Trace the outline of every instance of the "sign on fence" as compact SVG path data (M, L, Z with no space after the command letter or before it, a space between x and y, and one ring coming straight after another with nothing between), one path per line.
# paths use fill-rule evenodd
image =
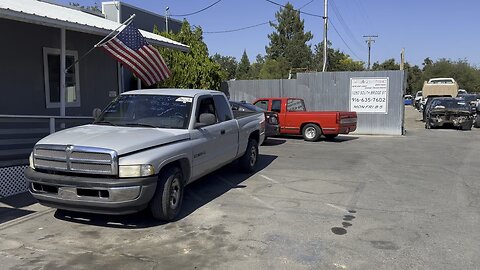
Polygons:
M368 113L387 114L388 95L389 85L389 80L388 76L383 78L350 78L350 111L354 111L358 113Z

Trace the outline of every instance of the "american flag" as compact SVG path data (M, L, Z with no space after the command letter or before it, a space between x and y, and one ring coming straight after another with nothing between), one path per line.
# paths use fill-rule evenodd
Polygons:
M117 36L100 46L120 62L125 65L140 79L147 85L149 86L160 81L165 80L171 76L171 73L162 57L156 48L147 43L146 39L142 36L138 29L131 24L128 24Z

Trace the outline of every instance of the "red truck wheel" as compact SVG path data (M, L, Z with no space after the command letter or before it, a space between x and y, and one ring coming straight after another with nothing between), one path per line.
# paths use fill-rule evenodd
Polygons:
M314 124L308 124L304 126L302 130L302 134L305 141L318 141L318 140L322 134L321 128L318 125Z

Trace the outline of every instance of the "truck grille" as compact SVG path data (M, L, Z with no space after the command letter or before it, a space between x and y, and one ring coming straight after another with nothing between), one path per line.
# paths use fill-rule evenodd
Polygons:
M55 171L92 174L111 175L116 175L118 170L117 155L115 151L109 149L88 147L67 145L37 145L34 149L34 164L36 168Z

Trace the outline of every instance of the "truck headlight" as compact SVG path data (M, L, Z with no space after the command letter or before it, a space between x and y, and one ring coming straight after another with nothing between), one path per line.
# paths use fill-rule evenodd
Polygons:
M143 164L141 165L120 165L119 168L119 176L120 178L139 177L150 176L155 174L155 171L153 166L149 164Z
M33 152L32 152L29 157L29 164L30 168L35 169L34 161L33 156Z

